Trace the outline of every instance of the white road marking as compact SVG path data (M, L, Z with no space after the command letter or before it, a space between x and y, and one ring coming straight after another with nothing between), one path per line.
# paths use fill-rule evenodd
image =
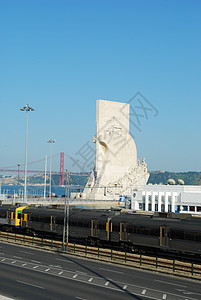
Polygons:
M79 275L76 274L72 277L75 278Z
M127 287L127 285L124 285L123 288L125 291Z
M79 297L75 297L76 299L83 300L88 300L80 297Z
M87 281L89 282L92 282L93 278L91 278Z
M184 287L186 288L187 286L182 285L178 284L165 281L159 280L153 280L159 282L173 285L177 286Z
M13 257L18 259L22 259L22 257L17 256L13 256Z
M22 267L26 265L27 265L27 263L23 263L25 264L22 264Z
M44 271L46 272L50 270L51 269L49 268Z
M38 288L42 289L46 289L45 288L40 286L29 283L23 281L17 280L17 282L28 285Z
M87 273L79 271L75 271L80 274L87 275Z
M145 295L145 294L147 291L148 290L144 289L141 294L144 295Z
M105 268L98 268L106 271L115 272L116 273L123 274L123 272L118 271Z
M1 261L5 261L5 258L1 260Z
M15 260L11 262L12 264L16 263L16 260Z
M34 266L33 269L35 269L39 267L40 266Z
M74 262L67 260L56 258L56 260L57 260L69 263L74 263Z
M167 294L163 294L162 300L163 298L164 300L167 299Z
M64 272L62 271L57 274L60 275Z
M32 262L40 264L41 262L33 260L31 260Z
M48 265L51 267L57 268L61 268L61 266L59 265Z
M12 298L10 298L0 295L0 300L12 300Z
M27 254L34 255L34 253L29 252L20 250L19 252L21 252Z
M109 281L108 280L105 284L105 286L108 286L109 285Z

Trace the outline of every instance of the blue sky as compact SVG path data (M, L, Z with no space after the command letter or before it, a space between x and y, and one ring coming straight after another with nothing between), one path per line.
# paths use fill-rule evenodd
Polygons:
M53 146L53 154L63 152L76 158L76 153L86 142L91 141L95 131L96 98L126 102L139 90L160 112L157 116L142 121L140 132L132 128L132 133L135 137L139 158L145 157L150 170L161 170L178 171L201 170L201 124L200 120L201 106L201 0L159 0L135 0L131 1L107 0L80 1L76 0L0 0L0 126L1 132L0 155L0 168L24 163L25 153L25 130L26 114L18 110L28 102L36 111L29 114L28 162L42 160L49 151L47 140L51 137L57 141ZM75 169L70 160L65 158L65 168ZM52 167L59 170L59 162L55 160Z

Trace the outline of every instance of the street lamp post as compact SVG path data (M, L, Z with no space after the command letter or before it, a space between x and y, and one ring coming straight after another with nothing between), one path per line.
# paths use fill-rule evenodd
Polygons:
M26 137L25 154L25 172L24 189L24 202L27 202L27 151L28 135L28 113L29 111L33 111L35 110L28 105L30 104L25 104L27 105L19 110L24 111L28 112L27 113L26 122Z
M18 200L19 198L19 170L20 164L17 164L18 168Z
M52 144L55 143L55 139L54 141L51 137L51 139L49 139L47 143L50 143L50 185L49 196L50 198L49 198L51 202L51 164L52 148Z
M63 250L68 250L69 232L69 206L70 188L70 174L69 170L66 170L66 177L65 194L65 200L64 215L64 219L63 236Z

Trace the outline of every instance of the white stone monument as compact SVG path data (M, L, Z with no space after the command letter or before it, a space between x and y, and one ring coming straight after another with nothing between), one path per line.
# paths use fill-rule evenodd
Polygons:
M93 139L95 146L95 167L88 181L82 194L82 199L105 200L118 200L120 195L125 195L130 196L133 188L139 189L146 184L149 176L144 158L141 164L137 159L137 152L135 143L129 132L129 104L111 101L101 100L97 100L96 105L96 135Z

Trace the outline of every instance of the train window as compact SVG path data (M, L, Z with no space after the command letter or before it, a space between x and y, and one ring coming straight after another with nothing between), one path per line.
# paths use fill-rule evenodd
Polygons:
M15 219L15 213L13 213L13 219Z
M43 223L50 223L50 217L43 217L42 220Z
M104 223L100 223L98 224L97 225L97 229L104 230L106 230L106 224Z
M172 229L171 231L170 229L170 238L175 239L185 239L185 232L182 230L176 230Z
M64 222L63 218L57 218L56 220L56 224L58 224L63 225L64 223ZM52 218L52 222L54 222L54 218ZM70 220L70 224L71 226L71 222Z
M197 242L201 242L201 233L200 232L196 232L195 235L195 241Z
M70 226L77 226L77 221L75 220L70 220Z
M84 221L83 223L83 227L88 228L90 228L90 221Z
M160 229L158 228L154 228L150 227L149 230L149 235L154 236L160 236Z
M18 212L18 217L16 218L21 219L21 212Z
M201 212L201 206L197 206L197 212Z
M120 232L120 225L118 224L113 223L112 226L112 231L115 232Z
M1 211L0 214L1 219L2 218L6 218L6 212L5 211Z

